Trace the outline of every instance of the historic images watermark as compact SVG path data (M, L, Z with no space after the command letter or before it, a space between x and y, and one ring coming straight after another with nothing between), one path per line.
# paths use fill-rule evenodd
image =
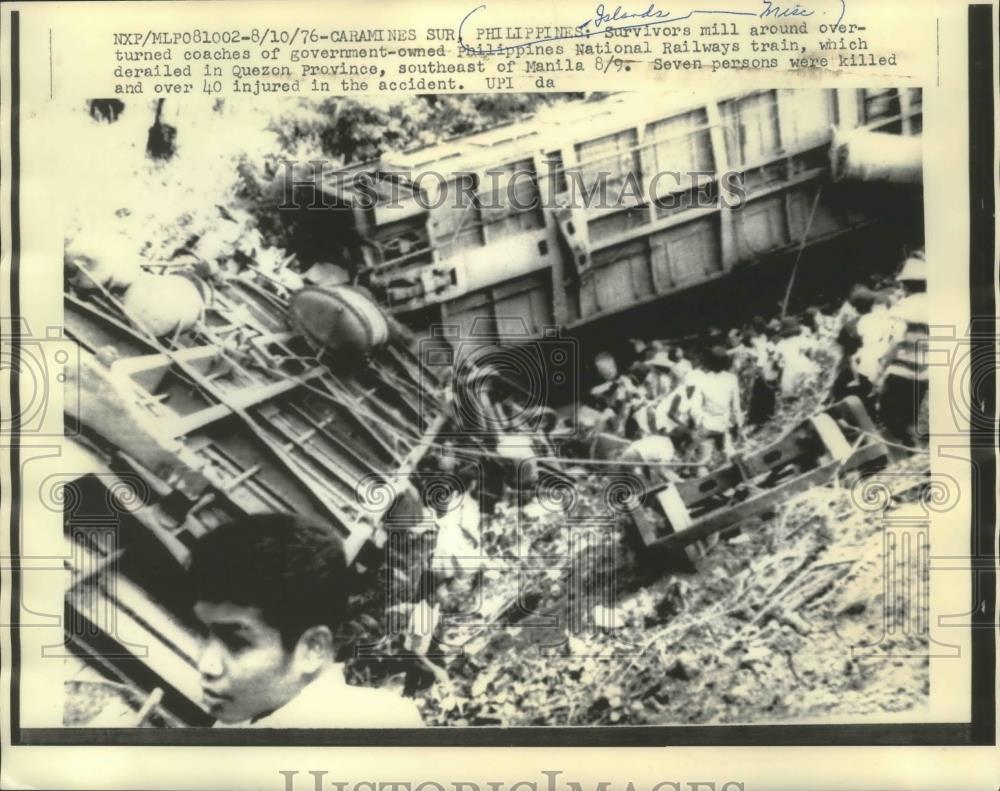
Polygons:
M275 177L281 186L279 210L402 209L413 206L426 212L444 209L467 210L471 205L483 210L528 211L578 209L587 211L630 208L651 203L660 211L716 208L741 209L748 200L743 171L681 170L656 169L640 177L634 169L609 166L550 166L543 171L527 165L478 171L442 172L434 169L396 170L342 169L320 159L301 163L281 159Z
M17 384L16 401L6 404L0 419L0 436L43 437L63 436L76 433L80 398L79 355L79 344L65 336L60 326L46 326L44 334L35 334L24 317L0 318L1 326L12 328L9 335L5 333L0 341L0 370ZM60 421L52 415L61 403L66 420Z
M511 782L503 781L458 781L440 782L432 780L416 781L388 781L366 780L351 781L330 779L328 770L279 770L279 774L283 779L282 791L392 791L674 791L746 791L745 782L733 780L663 780L650 785L608 780L584 782L568 779L560 779L562 770L542 770L543 779L524 779Z

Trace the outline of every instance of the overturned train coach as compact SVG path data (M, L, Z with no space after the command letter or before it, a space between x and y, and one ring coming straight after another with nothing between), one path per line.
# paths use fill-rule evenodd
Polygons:
M124 291L68 280L65 296L65 333L79 348L80 366L66 386L74 393L65 416L71 474L60 478L54 500L63 512L71 581L66 600L66 642L73 669L67 687L66 725L212 724L200 703L196 637L184 572L194 540L220 523L253 513L277 511L309 515L341 534L354 570L376 569L386 540L384 518L447 418L442 389L434 373L419 364L410 335L363 292L345 286L288 288L251 266L231 275L199 276L195 270L144 273ZM145 298L172 290L189 296L199 309L191 312L176 301Z
M669 312L672 330L747 310L754 295L770 298L779 293L800 246L807 251L801 276L843 283L880 260L885 268L897 265L903 251L922 245L921 159L922 97L920 89L761 90L750 93L626 94L554 105L527 120L337 171L284 170L283 216L295 225L305 259L327 260L370 288L389 309L418 332L447 323L463 338L487 333L515 342L520 334L538 335L554 324L584 340L607 338L612 324L625 318L633 337L664 330L664 315Z

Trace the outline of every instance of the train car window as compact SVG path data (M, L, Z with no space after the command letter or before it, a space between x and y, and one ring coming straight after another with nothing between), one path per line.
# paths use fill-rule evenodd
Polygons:
M542 274L533 274L502 283L461 297L453 301L448 307L448 321L459 325L461 342L474 344L481 343L515 343L523 341L525 329L531 337L540 334L543 328L553 323L550 288L546 277ZM514 335L510 335L511 327L520 330Z
M831 90L809 90L789 89L781 92L779 107L780 126L787 138L786 143L800 148L816 145L825 145L829 140L831 126L839 124L839 116L835 92Z
M775 90L753 93L748 96L723 103L722 108L725 121L725 135L727 152L731 165L736 166L751 164L780 153L781 149L781 139L779 127L777 95Z
M564 162L561 150L558 150L549 152L545 155L548 172L548 183L549 195L555 195L565 192L567 188Z
M441 206L433 210L435 240L441 247L446 257L460 248L477 247L484 245L483 222L478 197L473 192L480 187L479 177L470 173L458 174L448 187L447 198Z
M651 164L654 172L677 171L683 174L695 171L714 171L715 165L708 125L707 109L701 108L694 111L655 122L648 127L648 137L651 141L649 148L651 155Z
M538 179L532 160L524 160L490 168L482 181L483 189L480 193L480 209L487 242L517 234L523 231L540 228L544 225L538 189Z
M598 311L611 309L630 304L638 299L647 297L654 292L649 266L649 256L645 242L634 241L606 248L595 254L594 259L595 276L593 280L595 307Z
M862 116L860 120L863 125L874 125L873 128L879 131L898 134L902 132L900 95L897 89L890 89L872 90L860 89L861 101L859 105ZM893 119L885 124L877 123L886 119Z
M551 312L548 307L550 300L548 287L543 274L534 274L494 288L495 312L499 326L505 317L513 317L521 320L528 333L533 336L541 335L544 327L552 324Z
M425 264L431 261L429 241L424 223L419 220L407 220L378 227L371 233L371 240L379 263L394 263L400 266L410 266L416 264Z
M588 222L589 235L592 241L602 240L634 229L648 223L650 219L648 205L641 205L606 215Z
M579 176L582 188L588 192L598 184L600 179L604 178L609 188L609 194L615 194L615 188L619 187L631 174L633 178L640 178L637 132L633 127L625 130L590 141L577 144L576 149Z

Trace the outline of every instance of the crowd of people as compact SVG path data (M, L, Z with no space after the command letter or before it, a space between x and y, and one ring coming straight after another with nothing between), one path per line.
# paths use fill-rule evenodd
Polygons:
M845 315L837 336L840 358L837 375L832 386L831 397L837 400L855 394L863 401L871 414L877 416L890 437L909 444L919 444L928 438L928 372L923 348L928 338L928 307L926 289L926 262L921 252L906 259L895 280L875 289L859 285L853 290L843 310Z
M706 472L731 456L755 429L771 421L779 407L792 407L808 393L821 395L820 403L855 395L897 440L917 442L926 410L926 372L919 360L919 345L926 332L926 263L920 253L908 258L895 279L874 275L868 284L855 286L839 308L810 306L797 314L767 320L759 316L726 332L716 329L688 341L632 340L629 359L618 359L608 352L597 353L593 366L600 383L590 389L580 411L587 439L575 447L577 454L614 456L649 475L670 479Z

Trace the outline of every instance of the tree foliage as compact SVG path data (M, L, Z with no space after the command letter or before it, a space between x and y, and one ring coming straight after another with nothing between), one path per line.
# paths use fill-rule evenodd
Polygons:
M423 145L431 145L453 137L469 134L523 118L538 109L580 95L531 93L490 95L468 94L442 95L421 95L391 98L371 97L356 99L338 97L322 100L319 104L304 99L274 118L269 127L278 137L286 154L302 156L307 150L345 165L375 159L389 150L403 150Z
M263 106L233 99L199 97L189 100L127 101L92 99L71 116L72 137L77 143L70 149L53 146L60 171L65 174L67 213L65 232L68 241L86 232L90 237L124 241L124 256L136 264L170 258L180 250L212 247L213 257L249 252L254 260L283 261L297 251L293 218L277 210L282 201L282 162L319 162L331 169L375 159L389 151L410 149L515 121L536 110L577 96L564 94L503 94L499 95L442 95L278 100Z

